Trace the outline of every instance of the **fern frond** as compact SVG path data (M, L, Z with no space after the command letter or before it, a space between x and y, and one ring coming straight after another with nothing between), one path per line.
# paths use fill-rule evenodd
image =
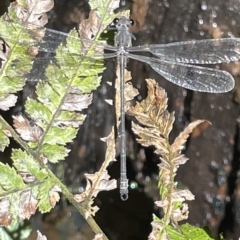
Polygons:
M170 234L167 227L171 222L175 228L178 228L178 222L188 218L188 206L185 202L185 200L194 200L194 195L188 190L178 189L177 184L174 180L177 170L180 164L184 164L188 160L181 152L187 139L194 128L194 127L203 122L203 120L198 120L190 124L175 140L173 144L170 144L169 139L169 134L172 129L174 120L174 113L169 113L167 110L167 95L165 91L157 85L155 81L151 79L147 80L148 92L148 97L141 102L129 108L128 113L136 118L139 124L133 123L132 126L133 132L140 137L136 140L144 146L153 146L156 148L155 153L159 155L161 162L159 165L160 170L159 173L159 183L160 201L154 202L157 206L162 208L164 212L164 217L161 219L155 218L153 224L153 232L150 234L149 239L169 239Z
M45 58L34 58L38 52L47 51L55 54L46 65L45 76L35 75L36 80L40 80L36 87L37 99L27 99L25 107L28 118L21 116L14 116L14 124L15 130L11 128L1 116L0 120L2 125L0 135L2 151L9 143L8 137L13 137L24 150L14 149L12 153L13 167L1 164L0 168L2 180L9 179L9 183L6 181L0 184L0 224L7 226L15 219L25 219L34 214L37 208L42 212L50 211L59 199L58 192L62 191L83 215L89 217L89 223L96 233L102 233L91 217L98 210L92 206L93 199L99 191L116 188L116 180L110 180L106 170L107 164L115 159L115 153L109 143L109 150L106 155L106 160L96 176L86 175L90 180L87 191L89 200L86 205L91 206L86 210L77 202L60 180L56 178L46 165L47 162L55 163L65 158L69 151L66 147L67 143L72 142L76 135L79 127L83 122L86 116L80 113L83 109L87 108L92 101L92 92L100 85L100 79L99 75L105 68L102 60L98 60L103 53L103 41L98 46L95 41L99 37L101 32L115 17L113 10L117 1L106 0L102 1L91 1L95 10L90 13L91 19L83 21L79 28L79 34L75 29L68 34L59 35L56 31L43 28L45 21L45 13L42 9L49 10L51 0L43 1L36 0L30 1L21 1L10 6L9 13L0 19L1 37L5 40L4 45L5 53L1 71L0 108L4 109L1 103L8 100L9 104L6 109L14 105L16 101L11 99L12 94L22 89L33 66L39 66L46 63ZM81 33L92 39L79 40ZM42 6L46 1L47 7ZM112 142L115 138L109 138ZM104 233L102 239L106 239Z
M114 134L114 129L112 129L111 134L107 137L101 140L107 143L107 148L104 162L103 162L101 167L99 171L93 174L85 174L85 175L87 182L86 190L83 193L74 195L74 199L78 202L83 202L86 207L86 218L87 218L91 215L95 215L96 211L98 211L98 208L92 206L93 202L93 200L97 195L100 191L109 191L116 188L117 186L117 181L114 179L109 180L110 176L108 174L107 170L106 170L110 162L115 161L116 161L115 156L116 155L115 146L114 141L115 143Z

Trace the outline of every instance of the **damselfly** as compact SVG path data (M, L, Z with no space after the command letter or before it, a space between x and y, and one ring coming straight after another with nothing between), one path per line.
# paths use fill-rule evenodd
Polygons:
M133 21L123 16L123 17L113 20L117 30L114 40L114 46L109 45L99 46L113 53L105 53L102 58L106 58L117 57L120 71L120 93L121 97L120 108L120 125L119 134L121 147L120 158L120 195L122 200L128 199L128 181L126 169L126 148L125 129L124 82L124 70L126 67L128 58L134 59L148 64L158 73L170 82L191 90L203 92L217 93L221 93L229 91L234 88L234 79L229 73L221 70L192 65L193 64L216 64L224 62L237 61L240 57L240 38L235 38L196 40L163 44L153 44L141 46L132 46L132 40L135 38L129 29L133 23ZM39 51L48 52L55 52L56 46L66 38L68 34L49 29L45 29L45 38L39 42ZM150 57L132 54L132 52L149 52L156 57ZM73 41L81 41L81 39L74 38ZM95 47L98 47L97 42Z

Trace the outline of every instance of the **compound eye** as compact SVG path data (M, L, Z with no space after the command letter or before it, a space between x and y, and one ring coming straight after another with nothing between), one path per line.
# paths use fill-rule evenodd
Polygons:
M130 19L130 25L133 26L134 24L134 20L132 19Z
M115 18L113 21L114 25L117 25L119 21L119 18Z

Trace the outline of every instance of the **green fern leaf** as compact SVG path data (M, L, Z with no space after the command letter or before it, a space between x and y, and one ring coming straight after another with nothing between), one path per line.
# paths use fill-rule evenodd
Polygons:
M18 45L18 41L22 41L37 42L33 41L30 35L27 31L24 31L22 27L19 27L19 24L12 21L6 21L3 16L0 20L1 37L6 40L7 44L5 43L6 48L11 48L11 52L6 55L8 60L4 63L2 68L0 78L1 76L0 87L0 98L4 97L10 93L14 93L22 89L25 84L26 78L23 76L30 71L32 67L32 63L33 57L28 54L28 47L23 45ZM11 39L15 39L15 41L7 41L9 38L11 35ZM24 62L24 69L22 66Z
M2 125L0 125L0 151L4 151L5 148L9 145L10 141L8 137L3 133Z
M38 191L39 189L38 200L39 198L38 206L39 210L43 213L48 212L53 208L53 204L52 206L50 199L50 194L49 194L52 189L53 189L54 185L52 182L47 180L48 181L44 181L44 183L39 186Z
M64 160L67 155L68 157L69 150L64 147L65 146L56 145L44 144L40 149L39 153L44 155L45 157L46 155L47 160L51 162L52 163L56 163L60 160Z
M211 238L204 229L193 226L192 226L189 224L185 224L181 226L180 225L181 232L178 231L169 225L167 228L168 235L170 239L181 240L187 240L189 239L194 240L198 240L202 239L207 240L214 240L214 238Z
M15 169L6 164L6 165L0 162L0 173L1 171L0 178L0 185L2 189L2 191L12 191L10 190L20 189L26 186L22 179L20 175L18 175ZM4 192L0 192L2 193Z
M41 168L39 164L39 163L36 162L31 155L27 154L26 152L19 149L13 149L11 159L12 157L14 167L20 172L28 173L32 175L37 179L40 180L44 180L47 176L47 172L46 170Z

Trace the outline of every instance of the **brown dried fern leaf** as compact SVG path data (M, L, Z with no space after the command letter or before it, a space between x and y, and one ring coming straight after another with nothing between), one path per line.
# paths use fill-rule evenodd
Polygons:
M141 102L136 104L136 106L131 106L128 110L128 114L133 115L143 127L138 124L133 123L132 128L135 134L139 136L138 142L144 146L149 146L153 145L160 151L164 154L168 153L169 149L169 145L166 145L166 140L172 128L172 125L174 121L174 113L170 113L166 110L167 108L167 103L168 99L165 90L159 87L153 79L147 79L148 89L148 95L146 99Z
M140 137L136 140L145 147L152 146L156 147L155 153L159 155L161 162L159 165L159 191L161 200L156 202L157 206L162 208L165 214L162 219L155 219L153 223L158 223L158 230L156 233L156 228L151 234L152 237L157 235L160 240L159 236L165 237L166 233L166 226L171 222L173 226L177 227L178 222L188 217L188 207L185 201L194 199L194 195L188 190L178 189L174 179L179 165L186 163L188 160L181 152L187 139L195 127L205 120L198 120L190 124L175 140L173 144L170 144L169 139L169 134L172 129L174 120L174 113L169 113L167 110L167 103L168 99L165 90L158 86L154 80L148 78L147 82L148 90L148 95L146 99L129 108L128 113L136 118L139 124L133 123L132 126L133 132Z
M187 140L189 136L192 132L195 127L200 124L204 122L206 120L197 120L191 123L185 128L183 132L181 132L177 138L176 138L174 142L171 146L173 152L177 152L182 150L184 146L184 145Z

